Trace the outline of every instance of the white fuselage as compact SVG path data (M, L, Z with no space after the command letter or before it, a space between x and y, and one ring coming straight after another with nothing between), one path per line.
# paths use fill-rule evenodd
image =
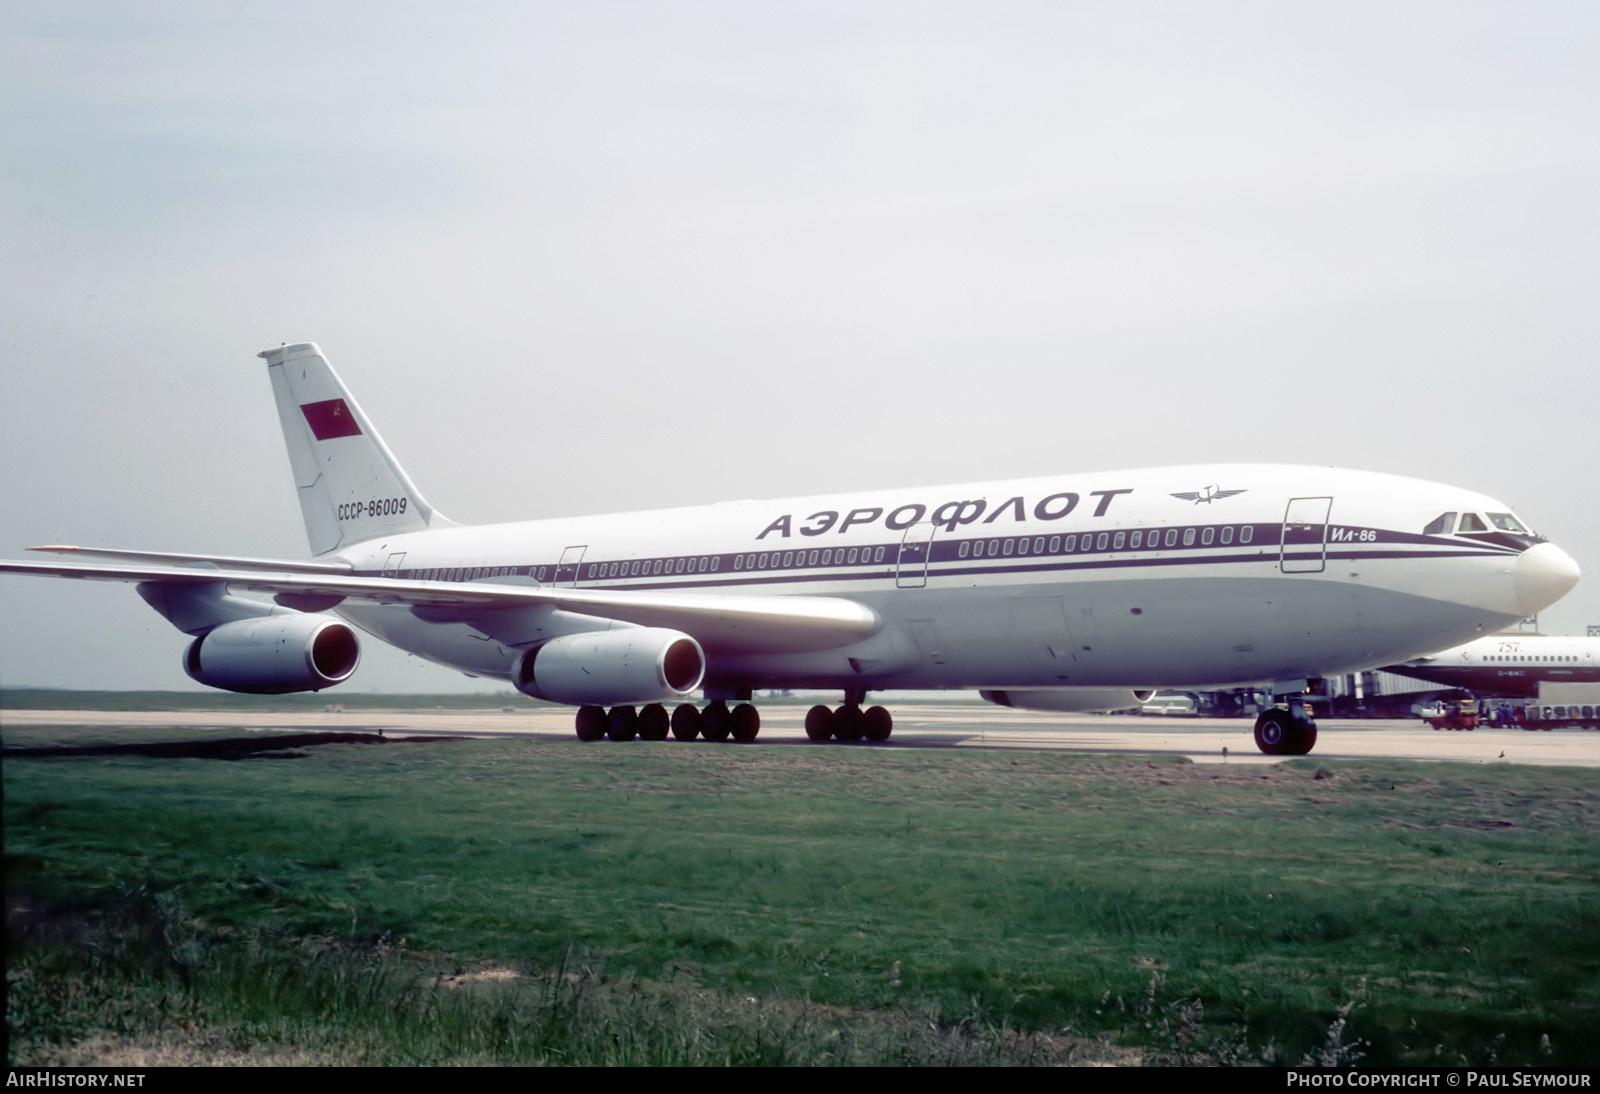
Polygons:
M1453 687L1502 695L1537 696L1539 682L1570 683L1600 683L1600 638L1521 635L1512 633L1490 636L1400 664L1388 666L1386 670Z
M799 653L753 652L732 642L706 643L708 692L775 687L868 689L1191 686L1293 679L1386 665L1504 627L1550 602L1576 578L1570 559L1550 544L1423 530L1444 512L1507 513L1507 507L1479 493L1388 475L1326 468L1244 465L1150 469L708 506L393 534L325 556L351 562L358 574L417 580L614 590L658 590L836 597L867 605L884 621L875 634L838 648ZM348 604L337 610L351 622L410 652L476 675L506 677L521 645L596 622L543 606L445 613L407 607Z

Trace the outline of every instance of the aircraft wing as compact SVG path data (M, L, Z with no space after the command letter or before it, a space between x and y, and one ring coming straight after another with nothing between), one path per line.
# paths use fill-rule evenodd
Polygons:
M288 560L239 556L207 555L127 549L93 548L65 545L47 545L27 548L31 551L137 563L227 569L267 570L279 573L306 573L349 574L353 568L349 563Z
M218 559L185 555L203 564L191 566L126 565L110 566L79 563L0 561L0 571L75 579L175 585L221 583L233 590L270 594L287 606L322 611L343 603L410 606L423 619L468 621L492 633L494 612L543 606L641 625L676 629L695 637L710 652L797 652L834 648L866 637L878 629L882 621L870 607L842 598L805 596L748 596L702 592L636 590L593 590L486 582L445 582L342 575L294 569L308 564L288 562L278 571L214 567Z

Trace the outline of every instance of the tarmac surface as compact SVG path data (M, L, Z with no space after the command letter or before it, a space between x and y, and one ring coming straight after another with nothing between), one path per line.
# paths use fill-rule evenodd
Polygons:
M594 748L803 746L807 747L978 748L1181 756L1200 763L1274 763L1290 758L1262 756L1252 740L1252 720L1064 714L920 702L889 706L896 719L890 742L816 745L806 739L803 727L806 704L786 702L759 705L763 726L753 746L702 742L594 742ZM180 740L189 731L228 729L248 733L381 733L386 736L522 737L566 742L574 739L572 708L519 705L501 710L403 710L265 714L257 712L205 711L152 712L8 710L0 713L0 727L30 730L31 743L40 743L38 730L50 727L88 727L108 731L126 728L148 741L154 731L171 729L169 740ZM1394 759L1600 767L1600 732L1571 729L1540 731L1483 728L1473 731L1436 731L1417 720L1322 720L1313 757L1333 759Z

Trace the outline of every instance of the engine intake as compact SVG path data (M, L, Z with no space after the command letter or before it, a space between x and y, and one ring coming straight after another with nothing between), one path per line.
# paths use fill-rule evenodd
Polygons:
M512 679L517 689L532 697L572 705L610 705L659 702L683 698L700 686L705 669L705 655L697 642L687 634L669 629L640 627L587 632L559 637L522 653L513 666Z
M243 693L276 694L320 690L348 680L359 662L359 643L351 627L322 615L286 614L231 622L217 626L192 642L185 653L184 667L190 677L207 686Z
M980 691L981 698L998 705L1021 709L1064 712L1084 712L1128 709L1141 707L1154 695L1154 691L1089 688L1048 688L1043 689L993 690Z

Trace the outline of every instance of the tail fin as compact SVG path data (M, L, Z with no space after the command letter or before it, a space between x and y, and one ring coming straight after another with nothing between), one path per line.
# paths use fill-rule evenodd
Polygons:
M429 505L406 474L315 343L295 343L263 351L257 356L266 359L312 554L319 555L381 536L452 524Z

